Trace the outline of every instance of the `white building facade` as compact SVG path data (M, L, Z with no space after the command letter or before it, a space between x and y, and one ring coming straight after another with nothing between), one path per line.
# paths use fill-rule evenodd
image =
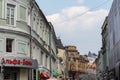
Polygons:
M36 0L0 0L0 44L0 58L1 64L0 62L1 70L1 77L0 79L7 80L38 80L39 76L38 75L43 72L46 74L48 74L50 76L55 69L56 71L56 66L51 67L56 61L56 55L57 51L56 47L55 38L56 38L55 33L53 27L46 19L44 15L35 1ZM38 71L39 69L40 73L38 73Z

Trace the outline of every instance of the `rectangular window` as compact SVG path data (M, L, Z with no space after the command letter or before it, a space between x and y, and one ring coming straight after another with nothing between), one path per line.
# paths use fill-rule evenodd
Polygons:
M26 8L22 6L20 6L20 19L24 20L25 22L26 18Z
M48 65L48 56L46 54L46 68Z
M6 52L12 52L13 44L13 39L8 39L10 38L6 39Z
M43 65L43 58L44 60L43 56L43 52L41 50L41 65Z
M2 19L3 15L2 17L3 13L3 9L2 11L3 6L2 8L3 4L3 2L4 1L0 0L0 16Z
M33 19L33 30L36 31L36 20L37 22L36 18L36 14L34 14Z
M27 52L27 44L26 44L22 42L18 42L18 53L26 54Z
M7 24L14 25L15 19L15 6L13 5L7 4Z
M39 35L40 28L39 19L37 19L37 34Z

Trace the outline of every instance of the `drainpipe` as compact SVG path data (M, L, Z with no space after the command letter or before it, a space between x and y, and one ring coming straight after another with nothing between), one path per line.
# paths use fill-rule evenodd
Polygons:
M31 9L30 9L30 59L32 59L32 21L31 20L32 20L32 11L34 6L34 0L30 0L29 4L30 3ZM33 79L33 72L32 72L32 69L31 70L27 70L30 71L28 73L30 73L28 74L29 75L29 78L31 80ZM29 74L30 74L30 75Z
M32 58L32 28L31 28L33 24L32 22L34 21L31 21L32 19L32 12L34 5L34 0L30 0L30 3L33 5L30 5L31 7L30 11L30 58Z

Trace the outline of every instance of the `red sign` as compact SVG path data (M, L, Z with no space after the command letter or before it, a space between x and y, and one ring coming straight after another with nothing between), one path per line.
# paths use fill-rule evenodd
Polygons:
M32 62L25 59L21 60L15 59L10 60L12 59L6 59L2 58L4 64L8 64L21 65L25 65L32 66Z
M49 79L50 77L51 76L46 73L42 72L41 73L40 75L42 79L43 78Z

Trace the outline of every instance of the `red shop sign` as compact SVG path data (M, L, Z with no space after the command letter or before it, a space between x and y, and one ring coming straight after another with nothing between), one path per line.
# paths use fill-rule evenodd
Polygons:
M19 65L23 65L32 66L32 62L25 59L20 60L18 59L8 59L2 58L4 64L8 64Z

